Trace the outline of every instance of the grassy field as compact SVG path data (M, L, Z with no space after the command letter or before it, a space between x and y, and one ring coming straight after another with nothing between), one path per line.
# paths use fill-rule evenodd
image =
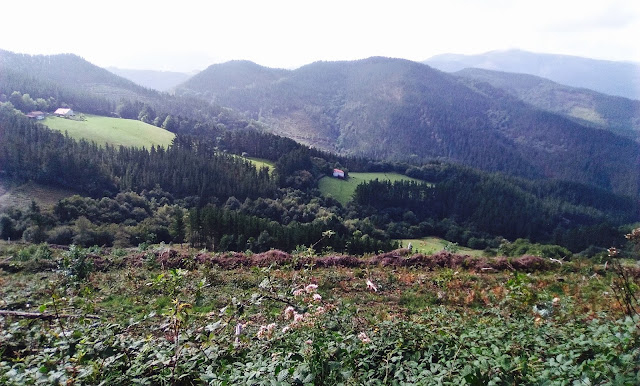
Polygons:
M347 179L343 180L331 177L324 177L320 180L318 185L321 192L327 196L331 196L344 205L351 200L357 186L361 183L377 179L380 180L388 180L393 182L402 180L411 181L422 182L422 181L408 177L404 175L396 173L362 173L352 172Z
M406 248L410 242L411 243L414 251L417 253L430 254L434 254L444 249L444 247L450 243L449 241L436 237L427 237L420 239L404 239L400 240L402 248ZM460 246L458 247L458 253L473 256L483 256L483 250L476 250Z
M0 211L9 207L26 208L31 204L32 199L42 208L51 207L60 200L76 193L72 191L65 189L46 186L31 182L26 183L15 181L11 179L4 179L0 178Z
M273 162L264 159L251 157L245 157L246 159L250 161L259 169L264 167L268 168L270 173L274 171L275 170L275 166Z
M70 137L77 139L84 139L101 144L121 145L126 146L144 147L149 148L153 145L167 147L171 142L175 135L167 130L136 120L124 119L90 115L86 115L86 120L82 121L63 118L52 116L47 117L42 123L54 130L68 133Z

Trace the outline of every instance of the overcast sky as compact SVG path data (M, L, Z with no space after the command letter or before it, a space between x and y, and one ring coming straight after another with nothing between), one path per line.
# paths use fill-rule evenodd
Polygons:
M2 32L0 36L0 49L33 54L74 53L99 66L187 71L202 69L213 63L235 59L246 59L270 67L293 68L319 60L350 60L379 55L421 61L442 53L475 54L495 50L518 48L534 52L563 54L610 60L640 61L640 0L554 0L449 0L429 1L271 0L182 0L178 1L108 0L27 1L15 0L2 2Z

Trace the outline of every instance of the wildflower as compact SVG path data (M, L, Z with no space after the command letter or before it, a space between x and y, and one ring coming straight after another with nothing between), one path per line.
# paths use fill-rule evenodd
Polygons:
M316 284L310 284L305 287L305 291L308 293L311 293L316 291L318 287Z
M625 235L625 236L628 240L635 241L639 241L640 239L640 228L635 228L637 229L633 229L631 233Z
M304 314L294 313L294 323L296 323L301 322L304 318Z
M539 317L546 318L550 316L551 316L551 310L548 309L543 306L534 305L532 309L533 313Z
M295 313L295 308L292 306L287 306L284 312L285 319L287 320L292 319Z
M367 343L371 343L371 339L369 338L365 332L361 332L357 337L362 341L360 342L367 344Z
M304 294L304 290L302 289L298 289L294 291L293 292L293 296L296 297L302 296Z
M257 336L260 339L265 338L269 338L271 337L276 326L275 322L268 325L262 325L259 329Z
M554 297L552 300L552 305L555 306L559 306L560 304L560 298L558 297Z
M284 327L283 327L281 331L283 332L281 333L285 333L289 331L290 327L291 326L286 326Z
M372 291L377 292L377 288L374 283L370 281L372 280L367 279L366 281L367 289L374 290Z
M314 301L318 302L322 300L322 296L321 295L316 293L317 294L314 294L312 298L313 298Z
M320 315L326 312L325 308L321 306L317 308L315 312L318 315Z
M242 323L238 323L235 328L235 342L236 344L239 343L239 338L242 333L244 325Z
M608 249L608 256L610 257L614 257L618 255L619 253L619 251L614 247L612 247Z
M307 344L310 345L314 344L313 343L313 341L312 340L308 340L304 342Z

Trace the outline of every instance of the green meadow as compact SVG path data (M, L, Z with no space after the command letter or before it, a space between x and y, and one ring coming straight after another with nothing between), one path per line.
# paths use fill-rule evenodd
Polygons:
M274 171L275 170L275 166L273 162L265 159L250 157L245 157L245 160L246 159L253 163L256 168L259 169L266 167L269 171L270 173Z
M427 237L419 239L404 239L398 240L403 248L407 248L410 242L414 252L430 255L437 253L445 249L445 247L451 243L444 239L436 237ZM461 246L454 246L457 249L456 253L473 256L483 256L483 250L476 250Z
M324 177L319 180L318 186L323 195L330 196L334 198L344 205L352 199L357 186L362 183L377 179L381 181L383 180L387 180L392 182L404 180L408 181L423 182L420 180L414 179L398 173L364 173L350 172L348 178L344 180L332 177Z
M43 121L45 125L54 130L63 132L67 132L69 136L75 139L84 139L89 141L93 141L100 145L104 144L150 148L152 145L166 147L170 145L175 135L167 130L136 120L90 115L86 114L84 120L70 119L52 116L48 117Z

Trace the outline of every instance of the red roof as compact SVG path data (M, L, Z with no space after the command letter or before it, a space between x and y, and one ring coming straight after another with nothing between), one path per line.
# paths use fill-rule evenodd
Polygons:
M336 173L344 173L344 171L339 169L333 169L333 172Z

